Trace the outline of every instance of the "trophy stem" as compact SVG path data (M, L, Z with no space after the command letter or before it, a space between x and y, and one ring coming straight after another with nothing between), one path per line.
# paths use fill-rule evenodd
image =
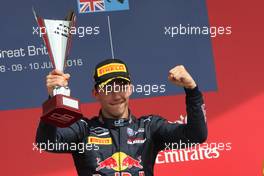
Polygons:
M70 96L70 91L69 87L64 87L56 86L53 90L53 96L57 95L61 95Z

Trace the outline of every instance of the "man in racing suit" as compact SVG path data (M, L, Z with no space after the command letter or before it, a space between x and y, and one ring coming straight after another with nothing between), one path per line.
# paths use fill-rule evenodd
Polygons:
M159 151L163 150L168 143L201 143L205 141L207 137L207 128L204 111L204 105L202 95L193 79L183 66L177 66L170 70L168 78L173 84L184 87L186 95L187 123L183 124L169 122L160 116L154 115L149 115L138 118L135 117L129 109L128 102L132 91L130 77L127 66L123 61L116 59L108 59L100 63L96 66L94 75L95 87L93 90L93 95L100 104L101 108L99 115L90 119L84 118L76 122L69 127L65 128L59 128L41 121L37 130L36 140L37 144L46 143L75 145L82 144L92 146L92 148L86 149L82 152L66 148L58 148L47 151L54 152L63 152L72 154L78 175L83 176L144 176L152 176L156 157ZM47 88L50 95L54 86L67 86L70 75L62 73L57 70L53 70L46 78ZM108 91L109 86L117 86L115 85L129 87L124 91Z

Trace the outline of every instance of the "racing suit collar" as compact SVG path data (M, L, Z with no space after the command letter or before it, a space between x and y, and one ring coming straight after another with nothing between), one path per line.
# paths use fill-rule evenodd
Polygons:
M135 122L136 118L132 115L130 109L129 110L129 114L128 118L122 118L116 119L104 117L101 110L100 109L99 116L99 121L103 124L107 126L109 128L114 128L126 126L130 124Z

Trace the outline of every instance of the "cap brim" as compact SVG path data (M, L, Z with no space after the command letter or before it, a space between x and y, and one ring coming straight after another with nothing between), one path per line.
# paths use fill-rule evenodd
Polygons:
M99 87L102 88L103 87L112 81L116 79L122 79L128 82L130 82L130 79L125 77L120 76L116 76L116 77L111 78L99 84Z

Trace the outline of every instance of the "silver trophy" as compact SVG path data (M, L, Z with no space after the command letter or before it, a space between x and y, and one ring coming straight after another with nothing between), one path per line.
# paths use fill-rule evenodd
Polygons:
M70 29L75 26L76 17L73 11L71 11L65 20L44 19L40 17L36 14L35 10L33 9L34 15L40 29L41 35L47 48L49 55L51 61L54 67L64 73L65 64L68 56L71 45L71 36ZM61 127L67 127L81 118L82 114L80 108L80 104L79 100L74 98L70 97L70 91L69 87L60 87L58 86L53 89L53 96L45 102L43 104L43 114L41 119L56 126Z

